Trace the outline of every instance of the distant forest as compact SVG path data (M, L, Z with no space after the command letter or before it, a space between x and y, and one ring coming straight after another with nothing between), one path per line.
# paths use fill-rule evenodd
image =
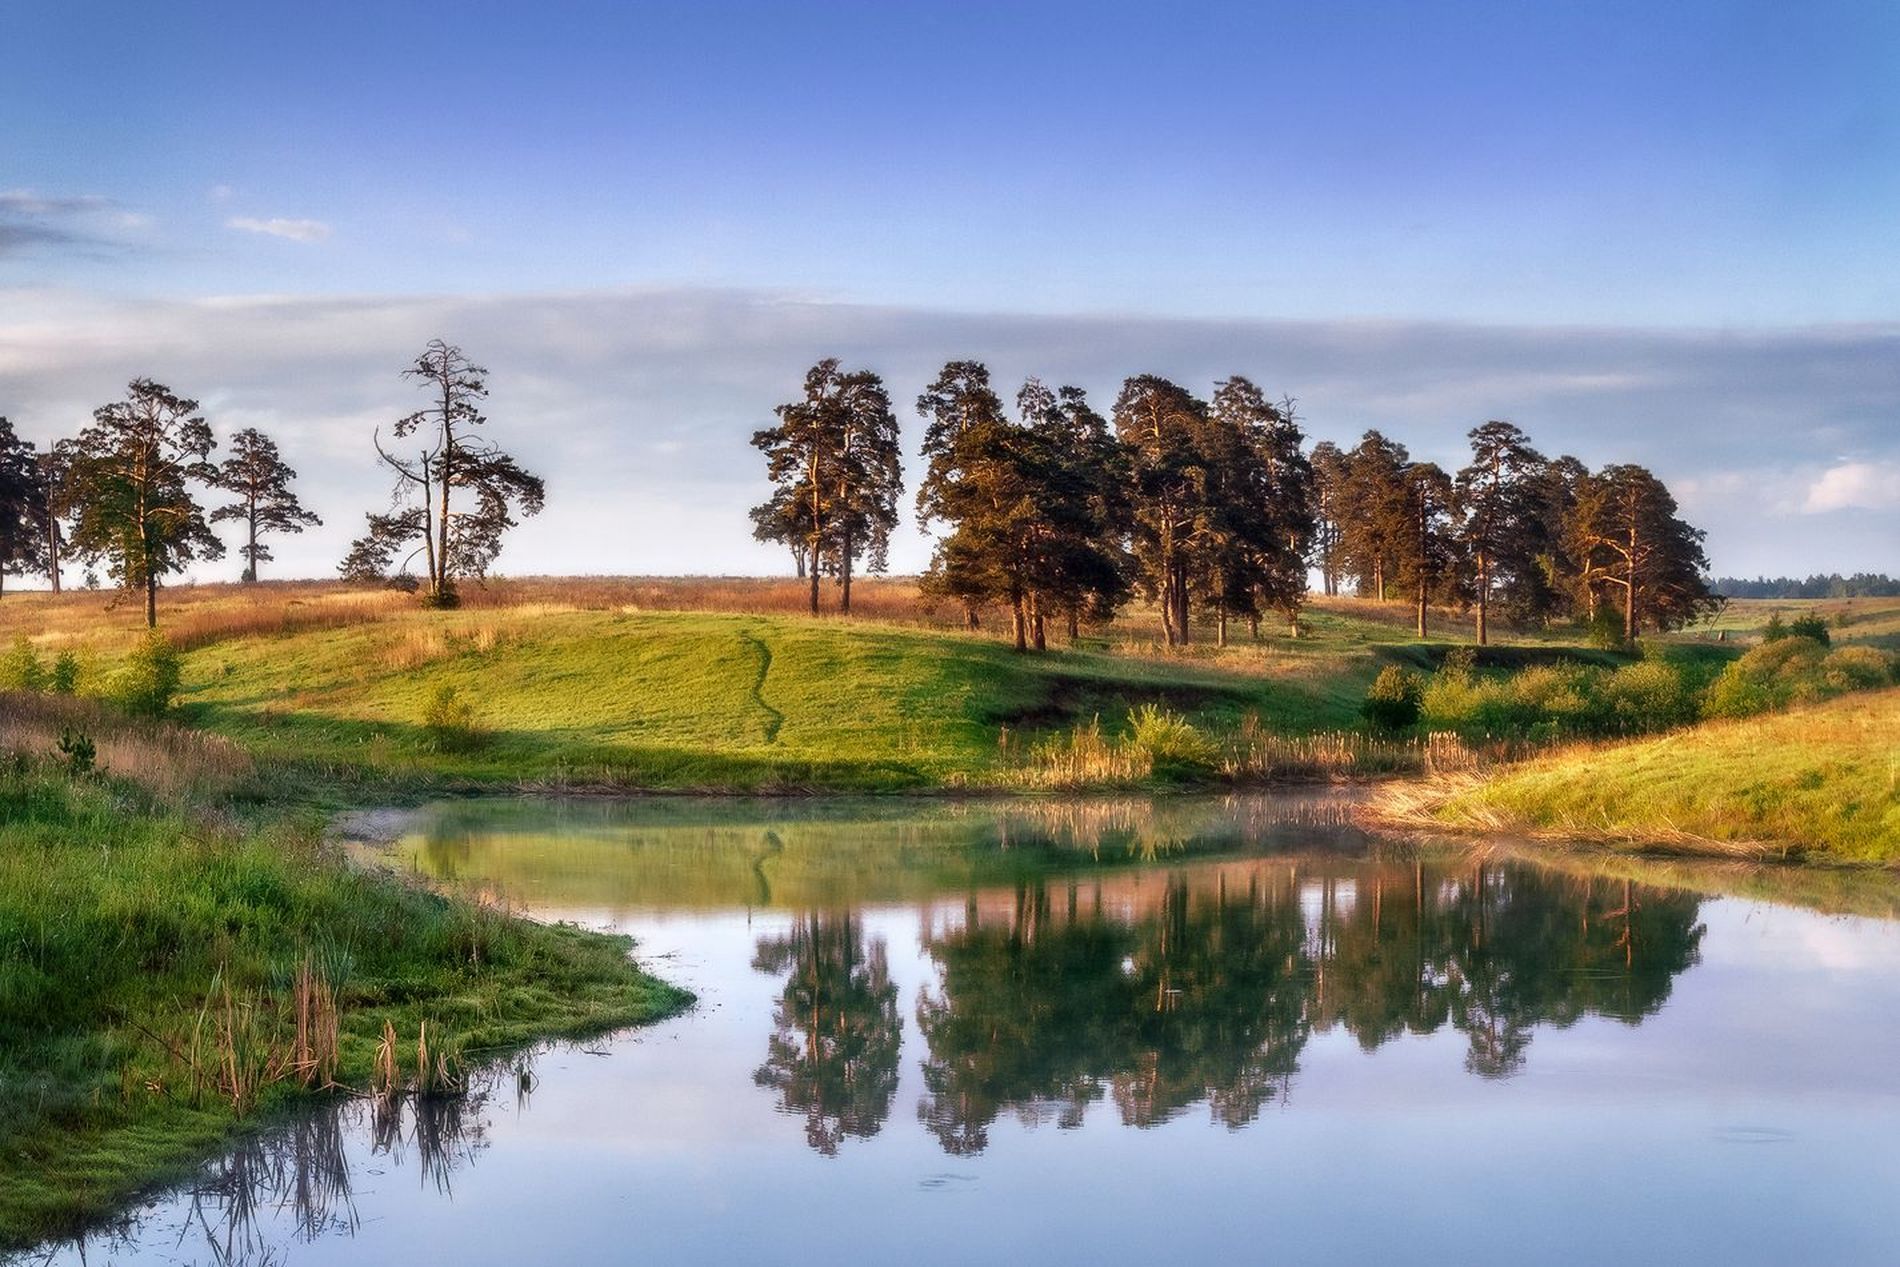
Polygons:
M1900 581L1883 574L1858 573L1846 577L1836 573L1827 575L1815 574L1805 578L1783 577L1750 579L1720 576L1711 583L1714 592L1726 598L1762 599L1831 599L1865 597L1900 597Z

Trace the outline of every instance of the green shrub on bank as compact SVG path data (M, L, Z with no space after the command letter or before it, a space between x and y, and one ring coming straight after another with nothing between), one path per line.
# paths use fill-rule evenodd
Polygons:
M1418 674L1397 665L1387 665L1376 677L1361 707L1362 714L1375 726L1389 730L1405 729L1415 725L1420 720L1422 684Z
M182 655L164 634L154 630L146 633L111 679L108 693L112 699L127 711L137 716L160 717L168 711L181 683L182 671Z
M458 751L474 746L479 736L474 720L473 707L451 683L438 683L432 690L425 704L422 716L422 727L430 742L440 751Z
M1833 650L1816 638L1792 634L1760 644L1726 667L1710 688L1703 702L1703 715L1714 718L1738 718L1797 705L1817 702L1849 691L1876 688L1899 680L1900 658L1874 647L1854 646Z
M1148 758L1154 771L1159 774L1199 774L1211 769L1218 754L1216 745L1181 715L1148 703L1130 712L1128 744Z

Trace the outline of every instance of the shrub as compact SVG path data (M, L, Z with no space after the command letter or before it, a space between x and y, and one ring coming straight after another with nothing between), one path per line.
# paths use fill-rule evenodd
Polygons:
M46 672L32 643L25 635L20 635L0 660L0 689L7 690L37 692L45 690L47 679Z
M1781 641L1789 636L1789 630L1780 613L1774 612L1764 627L1762 633L1763 644Z
M1583 626L1587 642L1593 647L1600 649L1617 649L1625 642L1621 617L1607 608L1601 608L1594 617L1586 619Z
M422 716L422 727L432 744L440 750L451 751L472 746L477 738L472 705L462 697L454 685L439 682L432 690L425 704Z
M134 714L157 717L168 711L181 683L182 661L181 654L165 635L155 629L146 633L114 676L109 694L121 706Z
M72 650L64 650L56 657L49 678L48 688L53 694L70 696L76 693L81 670L80 660Z
M1791 634L1771 642L1765 642L1726 667L1705 697L1703 712L1710 717L1740 717L1801 703L1815 702L1848 691L1884 686L1895 680L1896 657L1872 647L1846 647L1831 652L1815 638Z
M1680 671L1674 666L1660 659L1650 659L1620 668L1608 676L1603 689L1605 699L1618 727L1631 732L1658 730L1684 724L1694 719L1698 710L1693 692L1689 690Z
M1874 647L1866 646L1850 646L1832 650L1822 662L1821 671L1827 687L1839 692L1880 688L1900 680L1900 658Z
M1810 638L1824 646L1829 645L1831 640L1827 622L1819 613L1810 612L1793 620L1787 625L1788 635L1795 637Z
M1215 745L1182 716L1148 703L1130 712L1128 744L1148 757L1156 773L1177 773L1202 772L1211 768L1217 754Z
M1389 665L1382 669L1372 684L1361 707L1362 714L1374 725L1383 729L1394 730L1409 728L1418 722L1421 712L1422 682L1417 674L1399 665Z
M57 742L57 748L66 764L68 776L76 778L84 777L93 773L96 767L97 750L95 742L86 733L63 730Z

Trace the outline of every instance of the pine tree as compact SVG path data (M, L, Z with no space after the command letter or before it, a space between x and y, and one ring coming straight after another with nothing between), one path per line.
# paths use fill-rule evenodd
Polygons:
M283 461L275 442L256 428L245 428L231 439L231 453L219 467L218 486L238 497L237 501L212 511L210 522L237 521L245 526L245 542L238 550L246 562L241 579L248 583L258 580L259 564L274 557L262 538L265 533L301 533L307 527L321 525L321 518L303 507L291 486L297 473Z

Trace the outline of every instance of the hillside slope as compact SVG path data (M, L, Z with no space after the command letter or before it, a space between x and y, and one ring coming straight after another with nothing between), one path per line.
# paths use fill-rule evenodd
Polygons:
M992 640L899 626L734 614L520 610L445 615L421 613L355 625L217 640L188 655L182 704L189 719L232 737L263 759L314 770L330 780L399 780L407 775L481 783L574 783L637 787L761 790L800 787L894 790L982 777L1022 736L1100 719L1112 728L1140 703L1158 703L1205 724L1231 728L1251 713L1272 729L1293 733L1353 724L1372 660L1308 675L1297 663L1243 673L1201 664L1066 650L1025 657ZM433 734L423 725L431 699L447 688L469 708L474 736Z
M1657 738L1554 755L1495 774L1479 785L1442 784L1425 789L1392 789L1383 798L1388 813L1414 821L1485 830L1525 830L1564 836L1683 847L1767 846L1767 851L1857 863L1900 863L1900 689L1888 689L1745 721L1713 722Z

